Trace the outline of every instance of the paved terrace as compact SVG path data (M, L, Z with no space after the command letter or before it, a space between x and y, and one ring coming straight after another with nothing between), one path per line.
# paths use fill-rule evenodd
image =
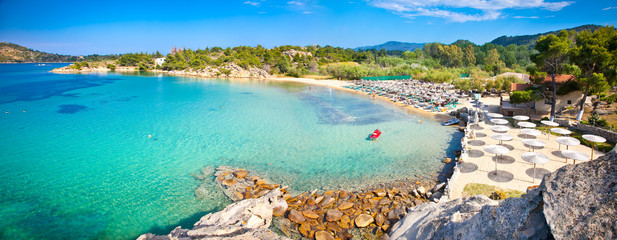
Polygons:
M460 174L454 183L451 187L451 198L457 198L462 197L462 193L465 186L469 183L477 183L486 184L499 187L499 188L517 190L525 192L529 186L538 185L541 181L543 175L553 171L567 164L573 164L573 159L566 160L560 151L567 147L556 142L557 136L544 134L534 137L521 134L519 128L512 128L506 133L513 136L513 140L509 141L504 141L502 145L508 148L510 152L500 157L488 152L484 151L484 147L491 145L498 145L499 141L491 138L495 133L490 129L494 124L488 121L486 116L483 122L471 127L472 131L475 135L475 139L469 139L467 146L468 157L460 166ZM545 164L536 164L535 184L533 181L533 164L524 161L521 157L522 154L530 151L527 145L526 147L521 140L526 138L531 139L537 139L545 142L546 146L542 148L536 148L534 152L541 152L549 158L549 162ZM495 106L495 99L488 98L481 101L489 107L485 108L490 112L495 112L500 103L497 98ZM590 155L592 149L583 145L569 146L569 150L575 150ZM593 156L594 159L605 154L595 150ZM495 175L495 163L497 160L497 175ZM583 161L576 161L577 164Z

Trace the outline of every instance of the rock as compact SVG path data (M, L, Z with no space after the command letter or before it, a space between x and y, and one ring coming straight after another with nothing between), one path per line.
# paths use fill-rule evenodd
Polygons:
M452 162L452 159L450 158L446 158L442 161L447 164Z
M352 227L352 225L350 217L346 215L345 215L341 217L339 224L340 227L344 229L348 229Z
M342 203L338 206L338 210L339 209L343 211L351 208L355 205L352 203L348 202L344 202Z
M414 189L412 191L412 196L418 198L422 197L421 196L417 191L418 190Z
M298 229L299 231L303 236L308 238L310 234L311 228L309 224L305 222L301 224L300 225Z
M293 222L297 223L301 223L305 221L306 219L300 211L293 209L289 211L288 215L288 219L292 221Z
M367 214L361 214L355 219L355 223L357 227L362 228L367 226L373 222L374 221L373 217Z
M343 215L343 214L340 210L336 209L331 209L326 211L326 220L329 222L334 222L340 220Z
M173 230L169 235L163 236L158 236L151 234L144 234L138 238L145 240L164 239L168 240L175 239L218 239L222 238L245 239L287 239L287 238L279 236L268 229L272 221L272 216L273 208L287 204L282 198L281 189L275 189L262 197L255 199L247 199L231 204L221 211L203 216L194 226L193 230L182 229L179 227Z
M241 169L239 170L234 172L234 176L237 178L242 178L247 177L245 176L249 174L249 172L243 169Z
M316 204L320 204L321 202L322 200L323 202L324 197L322 196L320 196L316 198L315 201Z
M385 195L387 194L384 189L379 189L381 190L374 190L373 192L376 196L381 197L387 196Z
M398 220L403 217L404 217L406 213L404 207L398 207L388 212L386 217L390 220Z
M417 193L421 196L423 196L427 193L425 188L422 186L421 186L416 189Z
M332 206L335 202L337 200L329 196L326 196L322 202L321 202L320 206L326 208Z
M335 238L329 233L325 231L322 230L320 231L315 232L315 239L318 240L335 240Z
M273 216L280 217L284 215L287 210L287 209L286 205L285 207L281 206L278 206L273 208Z
M222 182L223 185L226 186L231 186L235 184L236 184L237 180L236 182L236 179L232 178L233 179L224 179Z
M320 216L319 215L311 210L306 210L302 211L303 216L307 218L316 219Z
M436 184L432 190L433 193L435 193L439 191L445 187L446 183L445 182L441 182L443 183Z

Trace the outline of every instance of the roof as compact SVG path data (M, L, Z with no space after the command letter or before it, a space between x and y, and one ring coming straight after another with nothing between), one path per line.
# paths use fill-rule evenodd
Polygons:
M556 75L555 80L557 84L561 84L566 82L571 79L575 79L576 78L572 75ZM552 81L552 79L550 75L547 75L544 80L543 83L551 83Z
M531 87L534 85L532 84L523 84L511 83L511 91L524 91L527 87Z

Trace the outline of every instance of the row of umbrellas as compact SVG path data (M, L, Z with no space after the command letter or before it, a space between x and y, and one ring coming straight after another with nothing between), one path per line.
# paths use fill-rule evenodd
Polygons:
M562 135L555 140L559 143L559 149L561 149L561 145L566 145L566 150L561 151L562 155L566 158L566 163L568 158L573 159L575 164L577 160L583 161L593 159L593 146L592 148L591 157L583 153L577 151L569 150L569 146L579 145L580 141L575 138L564 136L573 133L567 129L557 128L560 124L550 121L543 121L540 122L544 125L554 127L550 129L551 132ZM500 141L499 145L490 145L483 148L487 152L498 155L502 158L503 154L507 154L511 151L502 145L504 141L512 141L514 137L506 133L510 128L504 125L510 123L504 119L502 114L495 113L486 114L494 119L489 120L496 125L491 127L491 131L496 132L491 138ZM521 156L522 159L534 165L533 176L535 175L536 164L543 164L548 162L549 158L545 155L534 151L536 147L543 147L547 144L543 141L535 139L523 139L522 142L529 147L530 152L523 153ZM517 125L523 128L519 131L527 136L536 136L541 135L541 131L534 129L536 124L524 121L529 120L528 116L519 115L512 118L518 121ZM583 135L583 138L593 143L604 142L607 140L597 135ZM497 174L497 161L495 161L495 174ZM535 176L533 182L535 183Z

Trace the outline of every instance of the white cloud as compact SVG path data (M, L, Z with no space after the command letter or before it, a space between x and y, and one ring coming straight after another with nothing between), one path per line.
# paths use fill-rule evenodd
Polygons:
M426 16L444 18L454 22L481 21L499 19L502 15L502 10L509 9L526 9L539 8L551 11L558 11L574 2L567 1L551 2L545 2L545 0L366 0L370 5L392 11L403 16L411 18L419 16Z
M306 5L306 3L301 1L291 1L287 2L287 4L292 5L299 6L297 7L302 7Z
M261 3L262 2L252 1L245 1L244 4L255 6L259 6Z
M617 9L617 7L607 7L605 8L601 9L603 10L608 10Z
M512 18L521 19L537 19L540 17L536 16L515 16Z
M312 14L312 12L308 11L303 11L302 14Z

